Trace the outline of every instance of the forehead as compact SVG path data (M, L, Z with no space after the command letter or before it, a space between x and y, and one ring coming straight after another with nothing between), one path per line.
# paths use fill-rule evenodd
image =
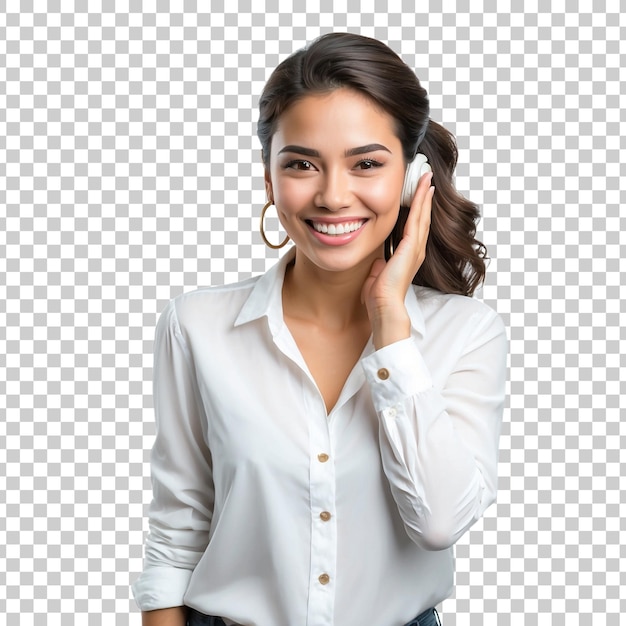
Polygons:
M308 146L320 149L341 143L341 149L376 142L381 143L399 141L396 135L394 119L374 102L362 94L353 90L341 88L328 93L312 94L299 99L284 112L279 119L272 143L272 149L278 149L281 144L311 142L316 145Z

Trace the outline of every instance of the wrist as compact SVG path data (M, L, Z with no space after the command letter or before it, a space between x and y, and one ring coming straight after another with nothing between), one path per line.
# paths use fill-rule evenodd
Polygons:
M372 321L372 330L374 346L376 350L396 342L409 338L411 335L411 323L408 315L405 310L403 313L396 312L378 317Z

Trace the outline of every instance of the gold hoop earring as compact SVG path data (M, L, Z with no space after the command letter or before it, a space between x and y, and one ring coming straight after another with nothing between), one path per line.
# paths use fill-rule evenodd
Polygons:
M278 245L271 243L267 238L265 234L264 227L264 220L267 209L274 203L272 201L268 201L263 208L261 213L260 224L260 230L261 236L265 244L272 249L280 249L286 245L289 240L289 236L287 235L284 241Z

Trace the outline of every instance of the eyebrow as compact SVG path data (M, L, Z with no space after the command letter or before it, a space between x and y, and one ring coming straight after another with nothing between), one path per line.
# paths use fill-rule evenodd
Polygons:
M364 154L371 152L378 151L382 150L391 153L391 151L383 145L375 143L363 146L350 149L345 152L345 156L348 157Z
M300 146L294 145L288 145L279 150L278 154L289 152L299 154L306 156L315 157L319 157L320 153L316 150Z
M382 144L375 143L353 148L345 151L345 157L349 157L376 151L382 150L390 153L391 151ZM294 145L287 145L280 150L278 154L289 152L311 157L320 157L319 151L306 147Z

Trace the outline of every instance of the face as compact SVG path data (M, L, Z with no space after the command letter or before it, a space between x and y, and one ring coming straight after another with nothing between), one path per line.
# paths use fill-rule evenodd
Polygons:
M349 89L340 89L327 94L308 96L294 104L281 116L271 143L270 164L266 174L266 189L269 199L273 199L281 222L297 249L297 258L303 255L318 268L329 271L344 271L362 265L370 267L374 259L382 255L383 244L397 220L405 168L401 143L394 131L394 120L363 95Z

